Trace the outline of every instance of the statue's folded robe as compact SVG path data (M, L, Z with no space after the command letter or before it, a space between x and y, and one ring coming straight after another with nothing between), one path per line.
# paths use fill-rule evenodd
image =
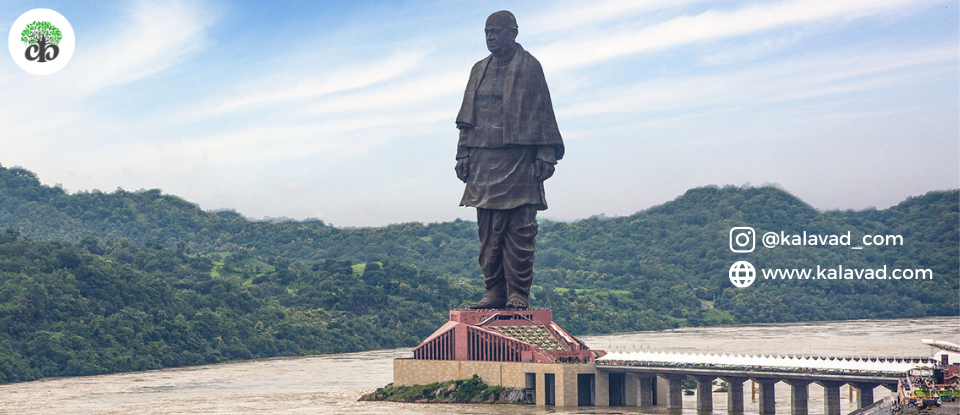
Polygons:
M503 102L503 147L524 146L553 146L556 152L556 160L563 159L564 147L553 110L551 99L541 65L535 58L518 44L518 50L506 69ZM491 55L473 65L461 108L456 120L457 125L463 132L458 143L457 158L466 157L470 147L487 147L474 132L472 127L476 125L476 116L474 106L476 92L485 71L492 59Z

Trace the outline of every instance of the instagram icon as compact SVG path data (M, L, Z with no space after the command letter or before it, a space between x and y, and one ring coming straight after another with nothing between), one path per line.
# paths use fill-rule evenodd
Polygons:
M746 253L753 252L755 248L755 230L751 227L734 227L730 229L729 238L729 244L731 252L740 253Z

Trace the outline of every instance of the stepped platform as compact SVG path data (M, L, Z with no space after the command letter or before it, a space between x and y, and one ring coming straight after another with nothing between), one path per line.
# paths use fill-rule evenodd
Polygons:
M552 310L450 310L450 320L414 349L414 360L444 360L555 363L589 363L604 355L604 351L594 351L552 321Z

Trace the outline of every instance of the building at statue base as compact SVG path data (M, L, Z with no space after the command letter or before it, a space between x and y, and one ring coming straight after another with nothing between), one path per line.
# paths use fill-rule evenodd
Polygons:
M857 389L857 408L886 406L874 399L874 389L882 387L897 392L914 371L949 374L948 358L936 359L925 357L865 357L802 355L775 356L767 355L753 356L652 351L607 353L599 350L591 350L552 321L552 312L548 310L507 311L503 310L452 310L449 321L413 350L414 358L394 360L394 386L406 386L469 378L476 374L487 384L524 389L526 401L540 405L573 406L660 406L670 410L681 410L684 398L683 379L689 378L696 382L695 398L697 411L703 413L714 412L713 395L714 382L720 380L726 383L726 411L731 414L743 414L745 407L745 397L758 404L760 415L774 415L777 411L776 384L783 382L790 386L790 414L808 415L809 384L816 383L823 392L824 415L841 415L840 388L844 385ZM751 383L749 395L743 389L746 381Z
M552 321L552 310L450 310L450 320L413 350L414 357L394 360L394 386L405 386L469 378L476 374L487 384L525 389L531 401L538 405L579 406L595 405L606 406L608 402L597 402L596 397L606 398L609 394L606 376L597 377L595 359L604 355L604 351L591 349ZM626 390L636 391L638 387L634 386Z

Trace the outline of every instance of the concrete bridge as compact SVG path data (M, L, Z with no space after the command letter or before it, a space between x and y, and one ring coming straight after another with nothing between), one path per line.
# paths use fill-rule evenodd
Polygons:
M650 352L631 352L627 353L611 353L597 360L597 390L609 390L609 401L602 403L632 406L652 406L655 398L656 377L666 379L668 386L666 407L680 409L682 401L682 379L688 375L697 381L697 412L709 412L713 411L712 382L719 378L728 384L727 409L729 413L744 412L743 383L749 379L759 384L759 414L775 414L775 384L782 381L791 386L791 415L808 415L808 385L815 382L824 388L824 414L829 415L840 415L840 387L846 383L857 389L859 397L858 409L874 403L873 390L878 386L883 386L895 392L904 374L913 369L932 369L936 364L934 360L924 357L871 357L777 356L752 356Z

